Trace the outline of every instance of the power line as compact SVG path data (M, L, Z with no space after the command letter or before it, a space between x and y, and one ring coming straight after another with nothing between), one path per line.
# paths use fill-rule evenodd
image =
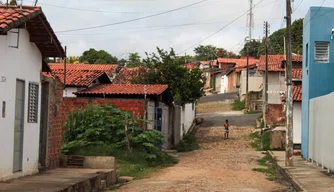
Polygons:
M317 14L322 7L326 0L323 0L322 4L320 6L317 10L315 14L304 24L303 28L313 19L314 19ZM326 14L327 14L327 13L326 12ZM318 17L317 16L317 18L318 18Z
M226 25L221 28L217 31L205 38L193 45L186 49L182 51L177 54L178 55L184 52L185 52L201 43L208 39L217 34L223 30L227 27L232 24L236 21L238 20L245 15L249 13L248 12L251 10L247 10L246 12L241 15L230 22ZM262 0L254 6L254 8L258 5L264 1L265 0Z
M292 12L294 13L299 7L301 5L303 1L303 0L300 1L300 2L295 8Z
M196 5L207 1L209 0L204 0L197 2L181 7L174 9L159 13L151 15L128 20L114 23L103 25L89 27L83 28L72 29L70 30L56 31L56 33L63 33L67 32L80 31L92 29L100 28L122 24L131 22L145 19L153 17L162 15L168 13L173 12L190 7L194 5Z

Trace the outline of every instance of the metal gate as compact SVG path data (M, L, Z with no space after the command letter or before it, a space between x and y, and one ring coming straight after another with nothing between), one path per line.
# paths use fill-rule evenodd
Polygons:
M25 81L20 80L16 80L16 90L15 111L15 117L14 138L14 149L13 168L13 172L23 171L22 170L22 166L23 150L23 146L24 126L24 116L25 86Z

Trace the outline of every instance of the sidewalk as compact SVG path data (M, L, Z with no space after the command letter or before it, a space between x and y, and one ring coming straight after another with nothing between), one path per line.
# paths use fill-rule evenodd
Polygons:
M4 182L0 182L0 191L13 192L43 192L78 191L82 192L96 191L110 185L115 183L116 177L113 177L114 170L98 169L80 169L62 168L48 171L38 174L24 177Z
M285 151L275 151L271 154L277 162L278 168L287 180L293 184L297 191L318 192L334 192L334 179L326 175L327 171L320 168L318 168L315 164L305 161L302 157L298 156L294 156L294 168L289 168L285 167Z

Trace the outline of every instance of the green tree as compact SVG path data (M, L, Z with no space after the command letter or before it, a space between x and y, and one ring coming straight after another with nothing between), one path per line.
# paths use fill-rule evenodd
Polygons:
M146 84L168 84L172 95L174 98L175 103L182 105L187 103L191 103L195 101L201 97L204 93L204 89L205 77L200 69L194 69L190 71L182 66L177 58L173 49L172 48L170 52L157 48L158 55L154 53L150 54L146 54L147 58L142 60L146 67L141 70L139 76L133 80L133 83Z
M128 59L127 67L128 67L132 68L137 67L141 65L141 58L137 52L135 53L130 53Z
M217 51L216 56L220 57L221 58L235 58L238 56L234 53L226 50L227 49L222 48L218 48Z
M98 64L114 64L118 63L118 61L117 57L113 56L107 52L103 50L100 50L98 51L92 48L83 53L82 56L79 57L79 59L81 63Z
M254 57L258 57L260 56L259 49L261 45L261 42L254 40L251 41L246 43L244 47L240 52L240 55L243 56L247 56L247 45L249 49L249 56Z
M197 60L202 61L212 60L217 58L217 51L218 51L217 47L210 45L205 45L207 46L200 45L194 49L196 56L195 56Z

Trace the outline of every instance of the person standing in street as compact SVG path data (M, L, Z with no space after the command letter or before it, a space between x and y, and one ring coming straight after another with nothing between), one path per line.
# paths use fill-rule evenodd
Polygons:
M230 125L227 118L224 124L224 139L228 139L229 133L229 127Z

